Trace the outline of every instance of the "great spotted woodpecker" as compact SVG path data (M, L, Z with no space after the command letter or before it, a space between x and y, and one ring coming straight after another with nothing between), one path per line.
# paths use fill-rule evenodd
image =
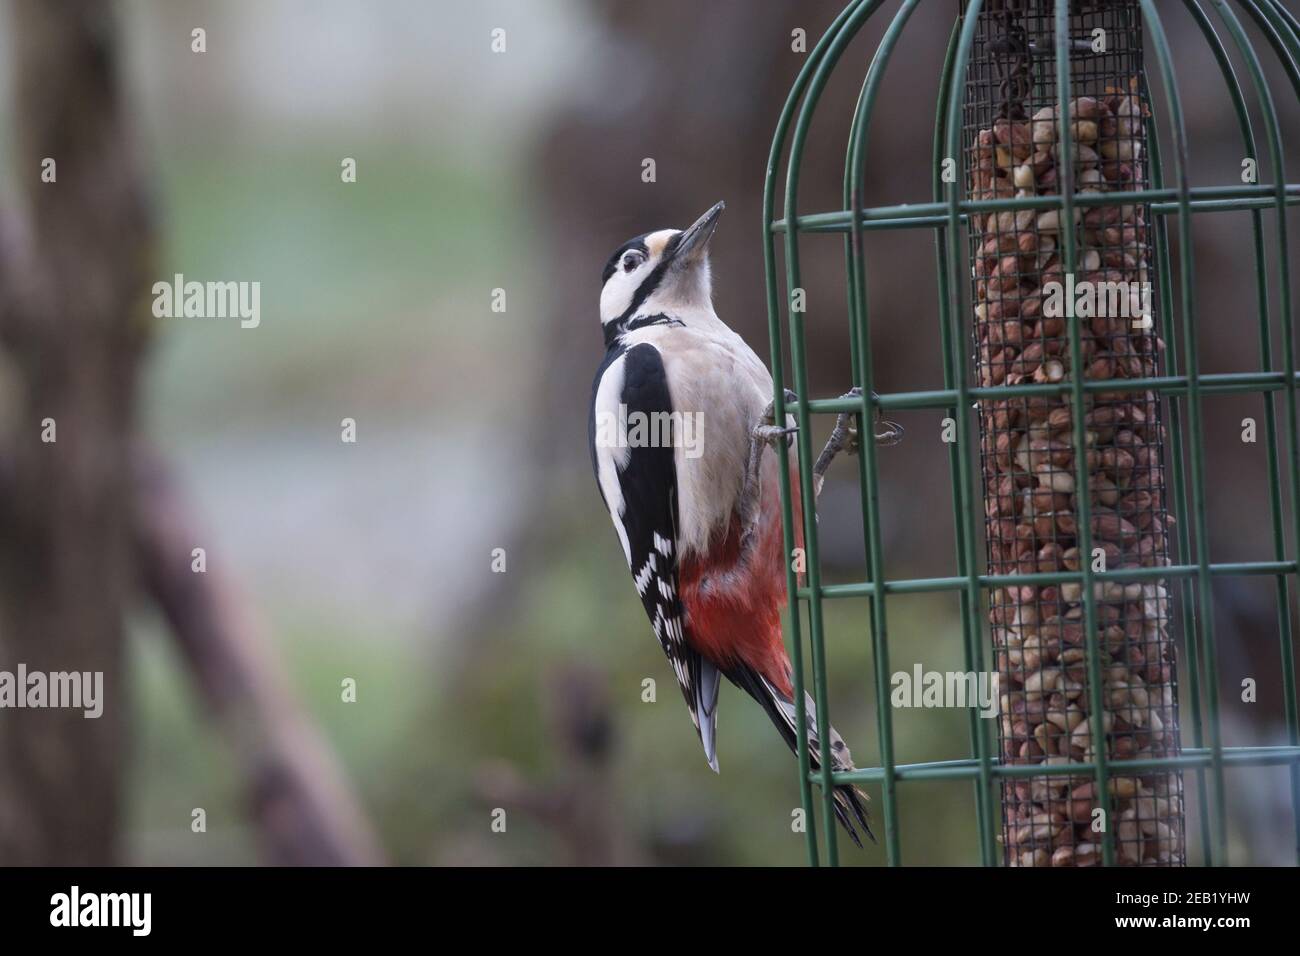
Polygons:
M772 420L773 382L766 367L740 337L721 321L713 308L708 246L724 206L720 201L686 230L665 229L629 239L612 254L603 270L600 309L606 353L593 385L588 437L597 481L642 603L681 688L710 766L718 771L715 741L720 678L725 676L761 705L792 750L797 747L796 714L790 664L782 641L781 614L786 602L786 575L778 483L778 455L767 451L794 430L792 418L779 427ZM871 836L864 792L844 784L834 794L836 817L860 846L855 823ZM833 456L856 438L843 415L815 471L817 486ZM807 740L814 767L819 766L819 738L811 698L805 695ZM850 750L832 727L830 752L834 770L853 769ZM790 475L799 527L800 492L797 469Z

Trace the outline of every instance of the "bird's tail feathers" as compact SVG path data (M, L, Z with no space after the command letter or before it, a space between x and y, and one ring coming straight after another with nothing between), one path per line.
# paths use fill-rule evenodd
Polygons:
M797 715L793 701L759 673L746 665L742 665L727 672L728 678L758 701L792 750L797 754ZM836 817L856 845L862 846L855 824L860 825L870 839L876 841L871 829L868 808L870 800L867 794L851 784L835 786L833 799ZM813 770L820 769L820 737L813 698L805 692L805 715L810 764ZM830 755L833 771L855 770L849 748L834 727L830 727Z
M716 729L717 707L721 680L717 668L709 661L697 656L699 663L698 673L693 683L694 700L687 702L693 705L691 711L710 767L716 773L720 771L716 751Z

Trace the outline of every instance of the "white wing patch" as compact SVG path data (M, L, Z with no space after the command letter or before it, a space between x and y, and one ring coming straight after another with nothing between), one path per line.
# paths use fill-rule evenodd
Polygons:
M625 504L618 477L619 470L627 465L632 450L628 447L613 447L597 442L595 450L597 462L597 480L606 502L630 570L632 562L630 546L626 529L622 520ZM606 416L617 418L623 391L625 372L625 355L620 355L607 369L600 380L595 403L595 412L598 423ZM644 589L638 584L639 591L644 594Z
M655 548L666 558L671 557L673 548L672 542L655 532L653 536L654 544Z
M608 361L597 384L592 411L595 428L592 448L597 480L619 536L635 586L654 631L681 688L711 768L718 769L715 744L719 670L686 641L684 611L677 589L677 562L689 549L680 541L677 517L678 483L681 472L680 448L635 452L629 447L611 447L607 438L602 442L601 423L618 418L623 403L652 413L667 409L675 404L661 353L656 346L645 342Z
M638 594L643 597L645 594L650 581L657 571L656 562L656 554L650 553L644 566L634 577L634 581Z

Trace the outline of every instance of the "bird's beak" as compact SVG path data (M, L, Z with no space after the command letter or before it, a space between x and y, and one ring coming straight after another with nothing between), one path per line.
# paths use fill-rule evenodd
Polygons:
M725 208L725 202L718 202L699 218L695 223L682 233L674 253L674 259L689 262L697 261L704 256L720 215Z

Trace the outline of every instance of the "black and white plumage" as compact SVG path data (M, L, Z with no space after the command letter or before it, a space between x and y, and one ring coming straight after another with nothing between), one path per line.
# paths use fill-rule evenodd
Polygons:
M612 515L638 593L655 634L674 671L711 766L717 769L714 720L720 678L716 669L686 642L683 625L684 611L680 595L676 549L678 520L676 471L671 445L628 447L621 462L615 455L602 455L597 440L597 412L617 407L627 410L625 415L671 413L672 405L662 358L653 346L645 342L628 348L616 342L611 346L596 378L589 421L589 442L602 496Z
M757 699L792 748L797 744L791 670L782 639L781 611L785 603L786 571L775 455L755 443L762 430L783 431L763 424L774 386L764 363L714 312L707 247L724 204L718 203L687 230L663 230L636 237L615 250L602 274L601 316L606 352L593 386L588 438L597 482L649 621L681 688L710 766L717 771L716 728L720 683L723 676ZM856 823L870 834L863 793L848 785L835 787L836 816L857 841ZM836 770L852 769L851 754L831 728L831 756ZM809 744L816 766L819 738L810 699L804 701ZM634 420L657 422L638 442L622 427Z

